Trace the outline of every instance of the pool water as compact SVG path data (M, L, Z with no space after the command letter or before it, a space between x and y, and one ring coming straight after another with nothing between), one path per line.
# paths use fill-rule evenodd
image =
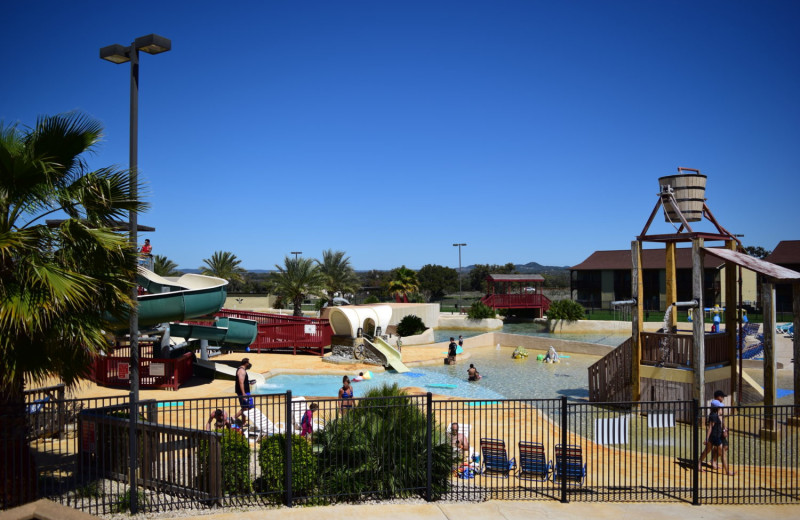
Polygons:
M558 364L547 364L537 361L535 353L523 360L511 359L512 348L490 349L470 350L471 358L456 365L438 365L413 368L411 373L399 374L393 371L374 373L372 379L352 384L356 397L361 396L370 388L396 383L401 387L417 386L437 394L474 399L531 398L555 398L566 396L571 399L588 399L588 369L599 357L571 353ZM257 388L257 394L282 393L291 389L294 396L337 396L342 382L342 375L298 375L285 374L272 377ZM483 377L479 382L468 382L466 372L470 363L474 364Z
M527 336L545 337L563 340L568 340L607 345L608 346L617 346L630 337L630 334L617 334L607 333L585 334L577 334L561 333L555 334L545 331L542 325L531 322L521 322L517 323L510 323L504 324L500 332ZM434 329L434 342L448 342L450 337L457 338L461 335L465 338L477 336L484 333L484 331L453 329Z

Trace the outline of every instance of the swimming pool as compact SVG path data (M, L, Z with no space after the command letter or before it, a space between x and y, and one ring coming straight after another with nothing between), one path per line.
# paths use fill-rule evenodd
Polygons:
M438 365L413 368L411 373L401 374L391 371L373 374L373 379L352 384L356 397L361 396L370 388L395 383L402 387L418 386L437 394L475 399L529 398L557 398L563 395L571 399L588 399L588 369L599 357L571 353L558 364L545 364L536 360L535 354L523 360L511 360L512 350L507 348L496 349L488 348L470 350L471 359L455 365ZM271 377L257 389L258 393L283 393L291 388L293 395L337 397L342 380L342 375L298 375L284 374ZM484 378L477 382L467 382L466 373L470 363L474 364Z
M630 333L625 334L611 333L578 334L560 333L556 334L545 331L542 325L530 322L520 322L518 323L510 323L504 324L500 332L528 336L546 337L555 339L577 341L588 343L593 343L616 347L630 337ZM458 329L434 329L434 342L448 342L450 337L458 338L460 334L465 338L473 337L485 333L485 331L468 330Z

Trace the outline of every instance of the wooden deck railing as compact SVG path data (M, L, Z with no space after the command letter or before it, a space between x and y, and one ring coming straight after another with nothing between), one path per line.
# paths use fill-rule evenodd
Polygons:
M632 343L632 339L628 337L626 341L589 367L589 384L590 402L620 402L631 401Z
M192 353L186 353L182 357L174 359L146 358L139 358L139 388L158 389L167 389L176 390L192 376ZM125 387L130 386L129 376L130 372L130 357L102 356L96 358L90 377L97 385Z
M693 337L689 334L661 333L646 333L641 333L642 341L642 363L670 366L693 366ZM726 345L726 333L710 333L704 335L705 353L705 366L716 365L729 361Z
M544 313L550 308L550 300L542 294L490 294L483 297L481 301L488 306L494 308L541 308Z
M239 311L228 309L222 309L216 315L223 317L233 317L253 320L258 323L258 334L250 349L259 353L263 350L274 350L278 349L287 350L291 349L294 354L299 350L322 356L331 343L331 328L328 319L270 314L248 311Z

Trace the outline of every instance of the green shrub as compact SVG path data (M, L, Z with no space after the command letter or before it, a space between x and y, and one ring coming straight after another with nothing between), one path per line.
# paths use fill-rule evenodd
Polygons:
M221 448L222 485L223 492L234 495L251 493L252 489L252 482L250 476L250 458L251 454L249 442L246 437L236 430L226 429L217 431L221 434L220 440ZM208 479L209 447L207 440L201 440L198 450L199 470L198 479Z
M420 493L427 485L427 418L423 410L395 384L370 390L356 407L328 424L324 430L315 434L315 441L323 448L320 454L321 490L323 494L338 495L347 500L361 499L365 496L381 498L405 497ZM433 495L438 498L448 491L452 471L456 461L453 451L443 428L437 427L433 431L432 473Z
M571 300L564 299L552 302L547 313L547 317L548 321L563 320L571 322L583 319L585 315L585 310L581 304Z
M282 495L285 491L285 452L286 438L283 434L261 438L258 457L261 471L261 483L263 487L262 491L279 491ZM304 496L312 493L316 488L318 476L318 466L311 444L304 438L298 435L292 435L292 490L293 494Z
M370 295L365 299L363 303L366 304L372 304L379 303L380 301L378 297L374 295Z
M401 319L397 326L396 332L398 336L405 337L417 335L423 333L427 328L422 319L415 315L407 315Z
M472 320L478 320L483 319L496 318L496 311L492 308L486 305L480 301L475 301L470 307L467 314L468 318Z

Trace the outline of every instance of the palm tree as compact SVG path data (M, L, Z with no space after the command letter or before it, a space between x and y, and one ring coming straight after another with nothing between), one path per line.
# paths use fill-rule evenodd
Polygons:
M213 276L227 280L231 283L243 283L245 279L244 277L246 270L240 266L241 262L233 253L228 252L216 251L210 259L204 259L205 267L201 267L201 274L208 276Z
M27 427L24 390L26 382L36 384L51 376L58 377L70 387L87 374L95 357L109 348L103 331L110 329L109 316L124 322L128 309L135 304L131 296L137 265L136 247L126 237L113 231L130 210L142 211L148 206L131 197L132 188L126 171L109 168L90 171L84 159L86 152L92 151L102 136L99 123L79 113L40 117L33 128L0 125L0 458L16 463L0 464L0 509L31 500L36 492L36 472L25 437ZM53 214L67 217L63 220L44 222L45 218Z
M177 270L178 266L173 261L162 255L154 255L154 265L153 269L155 273L161 276L179 276L183 273Z
M317 261L319 267L326 279L324 287L327 293L329 305L332 305L334 296L337 292L342 294L355 292L359 284L358 278L350 264L350 258L344 256L346 252L329 250L323 251L323 258L321 262Z
M316 261L312 259L298 258L291 259L286 255L283 266L275 265L278 271L272 275L272 283L274 292L285 301L291 301L293 305L293 316L302 316L302 303L307 295L324 297L323 289L326 283L326 278Z
M392 271L392 278L387 287L387 291L392 294L397 298L407 302L408 300L408 294L419 292L419 283L415 272L404 265Z

